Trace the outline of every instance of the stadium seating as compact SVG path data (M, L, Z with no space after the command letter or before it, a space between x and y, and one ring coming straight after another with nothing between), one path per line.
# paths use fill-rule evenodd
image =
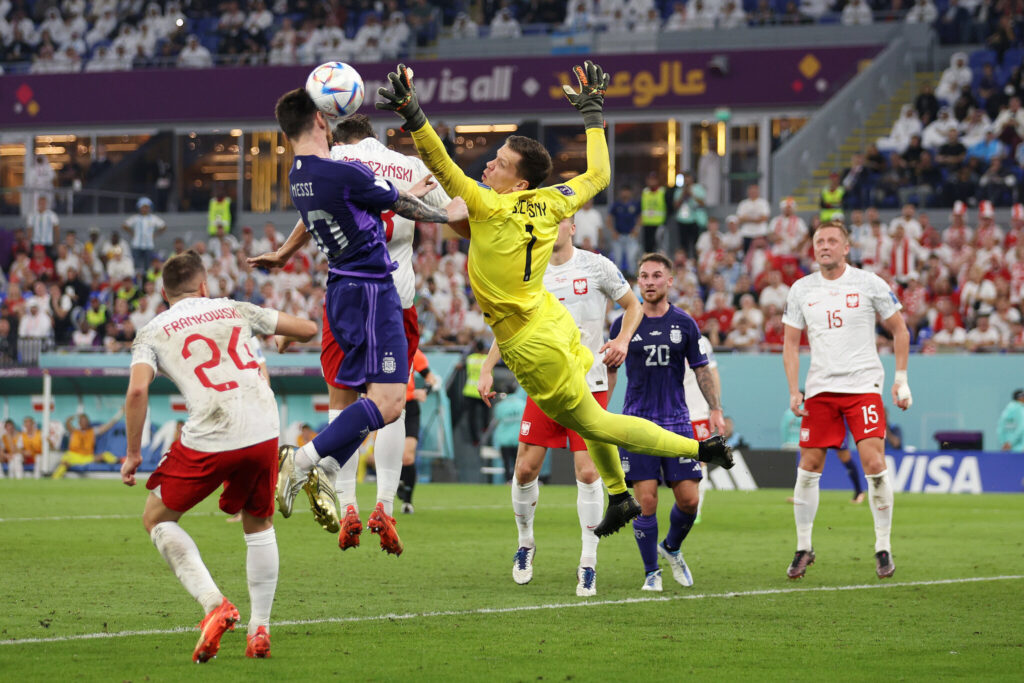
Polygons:
M153 67L175 67L189 36L196 36L215 64L262 64L272 58L274 39L280 34L285 18L290 20L297 32L285 34L285 63L312 63L317 51L304 48L317 38L302 23L310 17L300 12L285 11L273 14L269 29L244 29L240 33L220 30L221 17L215 5L193 5L187 12L182 26L166 32L146 47L144 56L136 54L132 39L127 42L126 54L118 58L106 57L111 63L89 65L106 48L113 53L123 26L139 26L149 18L144 13L132 14L123 7L117 18L117 25L108 35L77 43L78 59L68 59L64 48L73 42L62 36L46 41L40 34L42 8L52 5L30 0L24 5L33 35L15 34L16 9L0 20L0 36L3 40L0 61L4 72L10 74L29 72L71 72L83 69L112 70ZM838 24L843 3L839 0L829 11L816 19L802 14L787 14L788 0L772 0L767 5L767 14L761 13L758 0L742 0L740 9L747 14L742 23L751 25ZM433 12L425 23L416 27L408 45L384 56L401 56L411 44L430 45L451 28L461 11L469 9L470 2L435 0L431 5ZM566 32L563 21L568 3L561 6L556 22L547 21L524 0L502 3L519 24L523 36ZM366 9L351 11L347 4L315 8L311 15L319 26L330 11L338 18L348 42L354 40L371 15L385 22L389 19L389 10ZM476 16L478 37L485 40L490 33L489 25L497 11L498 3L485 3ZM902 21L904 13L883 2L871 3L877 22ZM614 18L597 15L596 11L590 20L572 30L607 31ZM666 23L674 10L675 0L659 0L655 4L662 24ZM1004 57L1004 64L1016 65L1020 60L1020 47L1011 47ZM633 3L625 2L627 31L639 14L630 11ZM409 2L397 2L397 11L405 13L418 11ZM55 55L47 56L42 48L48 41ZM88 30L95 27L95 17L86 16ZM946 10L948 2L935 3L940 13ZM160 17L171 13L165 2ZM706 3L711 12L715 3ZM978 60L991 59L983 54ZM243 14L248 3L242 2Z

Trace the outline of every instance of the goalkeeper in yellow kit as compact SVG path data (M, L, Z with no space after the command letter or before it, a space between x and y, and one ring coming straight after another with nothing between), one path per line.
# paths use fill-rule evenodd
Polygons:
M612 534L641 512L639 506L628 492L616 447L664 457L688 457L732 468L732 454L720 436L700 442L670 432L646 420L607 412L594 399L584 379L594 357L580 342L580 332L568 312L543 286L543 274L549 262L561 218L572 215L609 184L610 170L602 110L608 78L599 67L589 61L574 70L581 86L578 93L565 85L568 99L583 115L587 138L587 171L563 184L542 188L538 187L553 169L549 154L539 142L522 136L510 136L486 168L479 183L467 177L447 154L442 143L419 107L409 70L403 65L389 75L391 90L381 88L377 107L401 114L423 160L449 196L464 198L469 210L469 238L468 273L473 292L495 337L504 361L531 398L552 419L581 435L609 492L609 503L604 518L594 531L597 536Z

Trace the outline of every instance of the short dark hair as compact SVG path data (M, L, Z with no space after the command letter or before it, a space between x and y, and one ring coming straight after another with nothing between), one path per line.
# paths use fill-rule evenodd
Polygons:
M304 88L298 88L282 95L277 102L275 108L275 115L281 129L287 138L291 140L302 134L311 128L317 109L316 105L308 93Z
M673 264L667 256L659 252L650 252L643 255L638 262L638 270L645 262L655 262L665 267L669 271L671 272L673 268Z
M376 139L377 137L369 118L362 114L355 114L342 119L334 128L333 133L334 143L341 144L353 143L368 138L372 138Z
M199 254L192 248L168 259L164 264L162 274L164 289L168 297L172 298L191 291L195 291L196 280L206 275L206 269Z
M544 146L536 140L523 136L513 135L508 137L506 142L510 150L520 155L520 160L517 166L517 175L528 182L528 189L536 189L550 174L553 167L550 155Z
M841 219L832 219L822 222L816 226L812 234L812 239L814 234L823 229L828 228L836 228L840 230L846 240L849 241L849 231Z

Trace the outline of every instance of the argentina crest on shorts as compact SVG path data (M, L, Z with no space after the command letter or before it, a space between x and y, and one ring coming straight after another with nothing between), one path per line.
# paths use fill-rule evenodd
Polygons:
M393 373L397 370L395 360L392 354L388 353L382 360L382 372L389 374Z

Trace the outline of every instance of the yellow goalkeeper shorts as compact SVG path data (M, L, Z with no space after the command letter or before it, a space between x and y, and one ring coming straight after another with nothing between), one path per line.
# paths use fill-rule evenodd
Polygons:
M502 358L525 391L549 417L556 420L559 414L572 411L584 397L591 394L585 378L594 360L593 354L581 343L579 329L566 308L550 292L546 292L541 303L532 315L529 323L509 339L499 344Z

